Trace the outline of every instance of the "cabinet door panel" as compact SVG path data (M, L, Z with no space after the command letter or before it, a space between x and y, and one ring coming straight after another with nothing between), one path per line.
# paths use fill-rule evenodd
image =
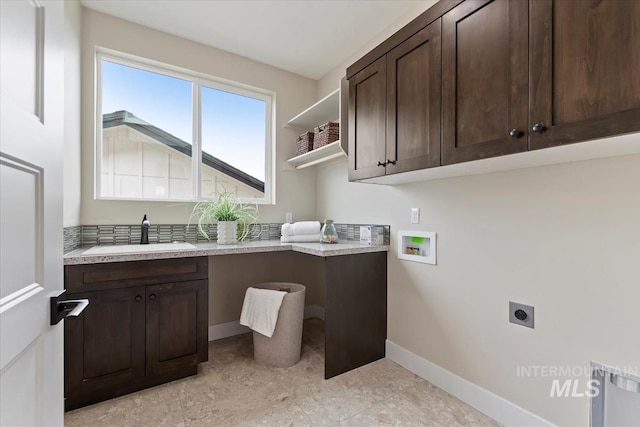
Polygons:
M396 163L387 163L386 172L388 174L420 169L440 165L441 69L441 22L437 20L391 51L387 56L387 116L386 159Z
M208 281L196 281L147 286L146 291L147 329L147 375L156 374L167 372L180 367L194 365L207 359L208 309Z
M161 314L159 318L158 345L159 350L158 359L162 362L194 353L197 351L197 342L196 338L197 324L197 311L193 313L193 308L197 306L197 292L187 291L182 292L175 292L170 295L164 293L160 294L157 302L159 310Z
M549 0L531 1L530 31L531 49L530 124L543 123L546 128L543 132L530 134L531 149L541 148L640 130L640 19L640 2L611 0L595 1Z
M527 147L527 54L527 2L517 0L466 1L443 16L442 33L443 103L443 165L524 151ZM522 132L517 138L509 135L511 128Z
M386 65L385 56L373 63L350 79L349 84L349 180L355 180L384 175L386 169L382 166L378 166L378 162L385 162L386 94Z
M65 372L67 397L72 397L107 388L117 384L143 377L145 372L145 330L144 287L130 288L68 295L70 299L87 298L90 304L79 318L66 318L65 323Z
M335 376L385 357L385 341L387 337L387 252L377 252L376 253L345 255L324 258L326 282L325 365L325 380Z

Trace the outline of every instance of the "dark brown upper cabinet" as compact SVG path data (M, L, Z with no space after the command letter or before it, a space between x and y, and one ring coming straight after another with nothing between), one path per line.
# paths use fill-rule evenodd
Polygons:
M485 0L481 1L465 1L444 15L442 19L443 125L442 160L443 165L520 152L528 150L527 137L528 82L527 55L528 31L527 27L528 7L526 0Z
M439 19L404 42L387 54L387 79L386 174L390 174L431 167L440 165L441 109L441 23Z
M349 143L350 163L349 180L363 179L440 165L441 64L440 21L438 20L417 33L353 76L349 81Z
M640 1L604 0L536 0L530 2L530 109L529 113L530 135L530 148L535 149L548 147L631 132L640 130Z
M384 175L386 124L386 57L382 57L361 71L349 80L349 123L348 127L349 135L348 139L349 145L349 180L357 180Z
M424 170L432 166L453 164L640 131L640 0L441 0L348 68L350 105L349 109L350 161L350 181L377 177L379 183L404 182L386 175L400 172ZM441 169L430 176L453 176L451 170Z

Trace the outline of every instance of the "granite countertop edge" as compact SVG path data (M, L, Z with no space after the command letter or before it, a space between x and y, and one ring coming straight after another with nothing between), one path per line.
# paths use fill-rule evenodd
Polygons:
M242 254L283 251L289 250L322 257L379 252L385 252L389 250L389 245L377 246L364 246L357 243L345 241L334 244L310 243L282 243L278 240L258 241L243 242L236 245L219 245L215 243L191 243L195 248L187 249L147 252L83 255L90 247L79 248L63 255L63 265L74 265L134 261L221 255Z

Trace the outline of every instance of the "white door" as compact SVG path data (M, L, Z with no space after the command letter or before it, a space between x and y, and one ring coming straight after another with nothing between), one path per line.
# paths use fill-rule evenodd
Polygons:
M0 0L0 276L0 426L63 425L63 322L50 327L49 297L63 288L62 251L62 138L63 104L63 5L61 1Z

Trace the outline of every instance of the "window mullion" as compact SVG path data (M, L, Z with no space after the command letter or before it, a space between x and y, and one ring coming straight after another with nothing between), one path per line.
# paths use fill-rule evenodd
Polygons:
M96 61L95 66L97 71L96 76L95 105L95 138L96 144L94 159L95 178L94 181L94 198L102 197L102 190L103 186L102 182L103 178L102 172L103 166L103 160L104 150L103 129L102 94L102 55L98 52L96 56ZM112 188L111 195L113 195L113 185ZM115 180L112 175L111 179Z
M202 173L201 168L202 160L202 144L201 137L202 133L201 120L201 112L200 83L194 80L192 85L193 89L193 115L192 124L193 138L192 161L192 168L193 190L194 197L198 199L201 198L201 179Z

